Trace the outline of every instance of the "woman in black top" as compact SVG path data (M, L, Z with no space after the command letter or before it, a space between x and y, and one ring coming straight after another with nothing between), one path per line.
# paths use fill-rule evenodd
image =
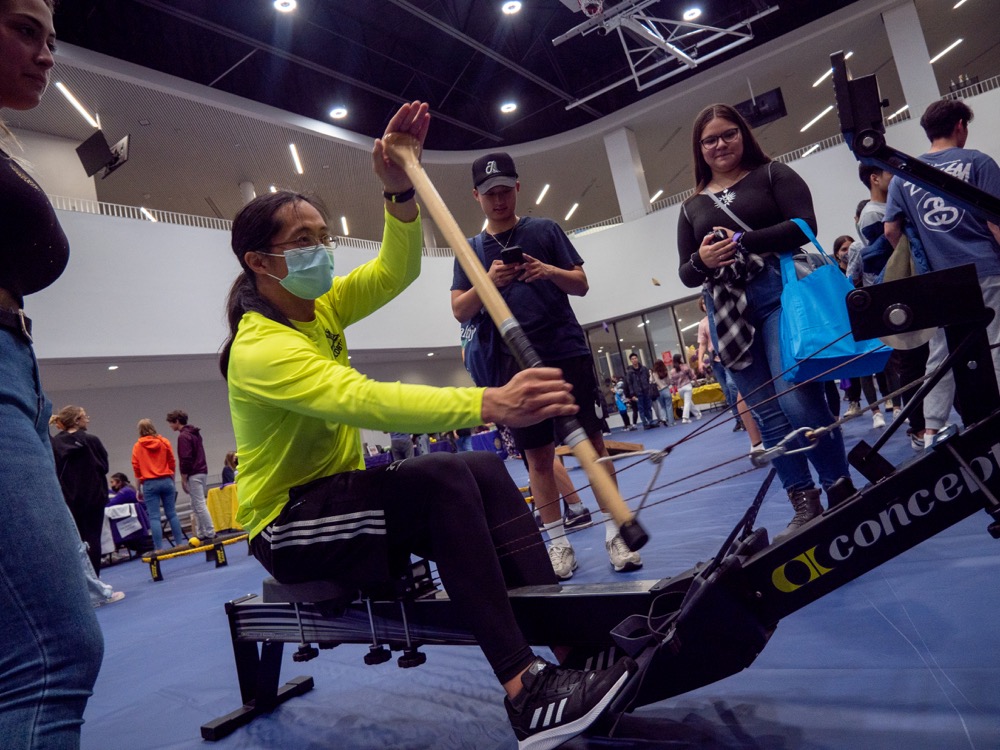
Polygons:
M109 468L107 452L100 440L88 432L89 417L83 408L71 405L63 408L50 421L61 430L51 438L58 479L82 540L88 544L88 553L96 575L100 573L101 535L104 519L104 509L108 500L108 486L105 478Z
M756 417L766 449L772 447L796 428L826 426L834 421L819 382L792 387L781 376L779 337L781 278L778 253L795 251L808 240L791 219L800 218L816 231L815 215L808 186L791 168L771 160L761 149L743 118L730 106L718 104L705 108L694 121L692 140L696 193L683 204L678 226L679 271L682 282L691 287L703 286L711 324L717 327L719 354ZM813 465L825 490L842 481L837 490L850 491L849 474L841 431L837 429L821 437L812 451L773 458L774 465L796 513L790 525L775 540L782 538L822 512L819 490L815 488L806 457ZM713 232L721 229L726 239L713 238Z
M57 480L48 430L51 405L42 392L30 335L30 323L22 311L24 297L48 286L61 274L68 260L68 244L50 204L40 187L11 156L17 142L0 120L0 614L3 621L3 647L0 653L0 744L12 748L71 748L79 745L83 712L99 670L103 652L103 639L90 602L79 556L79 537ZM0 107L23 111L37 106L46 87L53 60L54 35L51 0L0 0Z

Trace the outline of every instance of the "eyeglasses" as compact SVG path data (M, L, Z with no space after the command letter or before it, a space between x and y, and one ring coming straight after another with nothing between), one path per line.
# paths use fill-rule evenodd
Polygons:
M337 244L336 238L328 234L317 237L312 235L304 234L296 238L288 241L267 246L271 249L279 248L294 249L298 249L322 245L331 250L335 248Z
M720 141L728 144L733 142L740 137L741 133L739 127L734 127L718 135L709 136L700 140L700 144L702 148L708 150L716 147Z

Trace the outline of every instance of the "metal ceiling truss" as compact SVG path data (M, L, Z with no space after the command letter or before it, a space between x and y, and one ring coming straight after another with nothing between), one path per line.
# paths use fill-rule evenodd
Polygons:
M616 32L628 60L631 75L567 104L566 109L574 108L630 81L635 83L637 90L642 91L676 75L695 68L701 63L727 52L754 39L751 23L778 10L778 6L772 6L728 28L721 28L649 15L645 10L660 0L626 0L593 16L553 40L553 45L558 45L576 36L584 36L596 32L602 36ZM677 64L668 72L651 79L653 72L668 64Z

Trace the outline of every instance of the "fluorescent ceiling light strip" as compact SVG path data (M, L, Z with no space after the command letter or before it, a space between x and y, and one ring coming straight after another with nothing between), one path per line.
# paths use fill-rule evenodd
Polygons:
M956 9L963 5L967 0L959 0L953 7L953 9Z
M900 115L907 110L908 110L909 106L905 105L899 109L895 112L888 116L886 119L892 119Z
M800 158L807 156L812 153L819 149L819 144L817 143L804 152L802 154Z
M350 236L346 216L341 216L341 223L344 236Z
M833 105L830 105L819 114L800 129L800 132L804 132L818 121L827 114L833 110Z
M568 221L574 213L580 204L575 202L569 211L566 215L564 220Z
M700 321L691 324L681 329L682 332L685 332L696 327L700 325Z
M824 73L820 78L815 81L812 87L817 87L823 83L827 78L831 76L833 71L832 67ZM844 59L846 60L853 56L853 51L848 51L845 55Z
M140 207L141 212L150 222L155 222L159 221L144 207Z
M295 144L289 144L290 151L293 159L295 168L298 174L305 174Z
M650 199L648 202L653 203L660 198L664 191L663 189L659 189Z
M946 54L953 49L959 45L963 40L961 37L936 55L928 61L932 64L939 60Z
M99 123L89 113L66 86L61 82L56 82L55 86L92 127L96 129L100 128Z
M540 205L543 199L547 193L550 187L550 184L545 184L540 193L536 201L536 205Z

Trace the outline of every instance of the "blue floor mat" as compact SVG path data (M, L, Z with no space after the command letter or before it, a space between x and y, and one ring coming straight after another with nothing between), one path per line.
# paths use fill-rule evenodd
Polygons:
M724 680L622 717L615 738L576 738L566 748L979 748L1000 748L1000 652L996 651L994 625L1000 610L1000 547L986 532L987 515L978 514L783 620L766 648L751 668ZM106 639L106 655L83 728L83 748L203 748L199 726L241 704L223 602L260 589L263 570L239 543L228 547L229 566L217 569L198 554L162 562L165 581L152 583L147 565L133 561L102 570L102 578L127 594L125 601L97 610ZM427 647L427 663L417 669L399 670L393 661L370 668L361 662L367 647L344 645L303 664L293 663L286 647L281 678L312 674L316 687L216 744L220 748L516 748L502 705L502 693L480 651L473 647ZM667 458L642 520L652 539L642 552L645 567L631 574L614 574L608 563L601 524L570 534L581 565L571 583L656 579L674 575L713 555L755 494L766 472L760 469L713 485L709 483L749 468L746 433L732 433L727 419L709 435L678 445ZM672 428L613 434L617 438L659 449L706 425L706 420ZM786 525L792 510L775 481L757 520L773 533ZM619 464L622 496L637 499L652 476L651 465ZM876 437L868 420L855 420L844 427L848 445ZM892 437L883 454L896 463L913 455L905 434ZM510 460L507 467L519 486L527 483L523 464ZM586 484L585 474L569 458L570 476L578 487ZM592 493L582 492L586 505L596 511ZM733 458L740 460L718 469L705 469Z

